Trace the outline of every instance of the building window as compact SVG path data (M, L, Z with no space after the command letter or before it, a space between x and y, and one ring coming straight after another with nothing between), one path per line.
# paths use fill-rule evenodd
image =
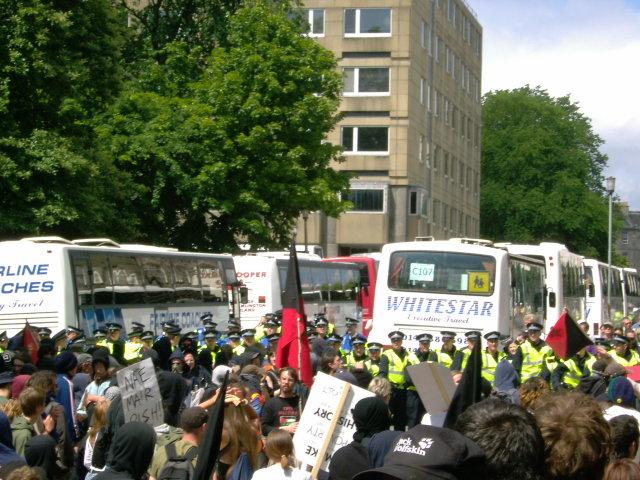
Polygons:
M424 163L424 160L426 156L426 143L425 136L421 134L419 135L418 154L418 160L420 164Z
M433 165L433 169L436 173L440 167L440 156L442 153L442 148L437 145L434 146Z
M309 29L308 34L309 36L318 37L324 36L324 9L307 9L308 17Z
M368 37L391 36L391 9L385 8L363 8L361 9L345 9L344 24L344 31L345 37Z
M412 215L417 215L418 213L418 192L414 190L413 190L409 192L409 214Z
M367 126L357 127L350 127L342 127L342 143L345 154L357 154L384 155L388 155L389 133L389 127L371 127Z
M621 238L622 244L627 245L629 244L629 240L628 233L627 231L622 231L621 234Z
M421 45L423 49L426 48L427 44L427 25L426 23L423 19L421 22Z
M351 211L364 212L384 212L384 199L385 193L384 189L351 189L346 199L354 205Z
M432 108L432 100L431 85L427 85L426 90L426 97L427 111L431 112Z
M345 96L378 96L389 95L389 68L344 68L344 92Z
M421 77L420 80L420 103L424 105L425 103L426 88L425 87L426 82L424 78Z
M435 58L437 63L440 63L442 58L442 49L443 43L441 38L437 35L436 34L435 51Z

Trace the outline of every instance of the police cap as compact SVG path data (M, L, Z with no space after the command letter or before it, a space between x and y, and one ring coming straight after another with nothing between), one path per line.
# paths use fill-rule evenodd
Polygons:
M381 343L374 342L370 342L368 345L368 350L371 351L377 351L382 350L383 346Z
M415 337L418 342L423 343L431 343L429 342L433 341L433 335L428 333L424 333L420 334Z
M496 331L492 331L485 334L484 337L487 340L498 340L502 337L501 336L500 332Z
M449 340L451 339L455 339L456 335L456 333L451 331L441 331L440 333L442 337L443 341Z
M399 331L393 331L389 333L388 336L391 341L402 340L405 338L405 334L403 332Z
M527 332L532 332L541 331L543 330L543 326L540 323L534 322L530 324L529 324L527 328Z

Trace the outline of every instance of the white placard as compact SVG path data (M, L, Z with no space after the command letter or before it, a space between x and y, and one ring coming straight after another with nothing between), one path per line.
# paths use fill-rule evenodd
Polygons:
M304 464L314 465L318 454L328 430L343 389L345 382L323 373L318 373L315 379L306 404L301 416L297 431L293 438L296 458ZM333 434L323 462L320 468L327 472L331 456L340 448L352 442L356 428L351 412L357 402L364 398L374 396L373 393L353 385L349 385L350 390Z
M164 415L161 396L152 359L148 358L118 371L117 375L118 385L121 393L125 422L138 421L146 423L154 427L164 423Z
M410 281L431 282L434 280L435 264L415 263L410 263L409 279Z

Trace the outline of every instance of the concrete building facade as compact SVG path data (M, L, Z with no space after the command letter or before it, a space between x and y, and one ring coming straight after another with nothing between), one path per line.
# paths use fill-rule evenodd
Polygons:
M621 229L620 236L616 243L616 250L629 259L629 266L640 270L640 211L631 211L627 202L620 202L618 205L623 215L623 225Z
M438 239L460 236L478 237L479 233L479 196L480 172L482 29L470 7L462 0L307 0L305 4L310 25L310 35L336 55L345 80L341 110L344 116L338 127L327 137L330 142L344 146L344 161L332 167L352 174L350 199L355 207L336 220L314 211L306 220L300 219L298 240L301 244L306 222L307 243L321 245L328 256L340 255L379 250L384 243L410 240L422 236L432 236Z

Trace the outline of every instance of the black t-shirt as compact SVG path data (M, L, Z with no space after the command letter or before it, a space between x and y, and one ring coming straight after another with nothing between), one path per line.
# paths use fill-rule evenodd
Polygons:
M289 398L275 397L268 400L263 407L261 416L262 430L263 435L268 435L271 430L285 426L300 420L299 398L297 395Z

